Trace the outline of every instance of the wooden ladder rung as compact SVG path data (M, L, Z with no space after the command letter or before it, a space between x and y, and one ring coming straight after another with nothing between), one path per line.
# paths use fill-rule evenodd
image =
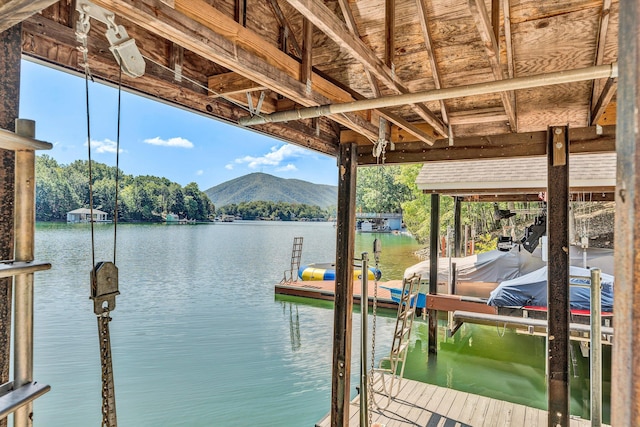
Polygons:
M19 274L23 274L32 273L38 271L47 270L51 268L51 263L37 261L23 262L13 261L13 262L0 263L0 278L12 277Z
M22 406L34 400L49 391L51 387L45 384L40 384L36 382L30 382L16 389L12 389L11 382L1 387L10 389L0 397L0 419L2 419Z

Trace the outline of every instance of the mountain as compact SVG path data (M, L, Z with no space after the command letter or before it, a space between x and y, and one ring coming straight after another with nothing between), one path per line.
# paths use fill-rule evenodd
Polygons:
M244 202L257 201L266 201L296 203L321 206L319 207L324 208L337 205L337 186L317 184L295 179L285 179L262 173L253 173L225 182L204 191L216 207Z

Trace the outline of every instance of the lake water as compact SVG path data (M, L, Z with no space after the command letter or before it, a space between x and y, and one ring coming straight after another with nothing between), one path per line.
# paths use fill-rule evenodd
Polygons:
M293 237L304 236L302 263L333 261L335 254L335 229L331 223L239 222L221 224L180 226L119 224L118 229L117 259L120 293L110 326L115 378L118 422L122 426L311 426L330 410L333 311L331 303L274 295L273 287L289 267ZM100 426L100 370L96 321L89 295L89 272L91 268L91 245L88 225L38 224L36 231L36 259L53 263L53 270L36 273L35 320L35 380L53 385L50 392L35 402L34 426ZM427 324L417 321L404 376L411 378L539 407L546 406L544 375L544 340L487 327L467 326L460 334L446 340L441 336L438 358L426 358ZM405 268L419 261L411 253L420 247L408 236L357 234L356 253L370 251L374 236L382 239L381 269L384 279L400 279ZM388 310L378 318L376 355L378 359L389 351L395 319ZM113 260L113 225L96 225L96 261ZM354 316L352 395L355 395L359 365L359 316ZM572 381L572 412L582 414L585 379L580 377Z

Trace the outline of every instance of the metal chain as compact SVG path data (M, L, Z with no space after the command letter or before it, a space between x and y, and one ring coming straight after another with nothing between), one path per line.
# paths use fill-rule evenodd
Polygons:
M100 347L102 382L102 427L116 427L117 423L115 399L115 392L110 343L109 323L112 319L109 315L109 310L105 308L103 314L97 316L98 324Z
M368 405L368 425L372 427L372 421L373 403L374 397L373 393L375 361L375 347L376 330L377 308L378 277L376 273L374 273L374 292L372 308L372 312L373 320L372 324L371 355L370 372L368 386L368 392L369 398L367 403ZM378 254L374 254L375 264L375 271L378 271L379 258ZM368 272L363 272L363 274L368 274Z

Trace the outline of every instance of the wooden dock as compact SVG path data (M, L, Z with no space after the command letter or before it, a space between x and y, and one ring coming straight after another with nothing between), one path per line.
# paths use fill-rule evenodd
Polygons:
M275 293L279 294L334 301L335 297L335 281L297 281L293 282L281 283L275 285ZM398 304L392 301L390 291L383 287L398 288L402 288L402 280L394 280L385 282L378 282L378 307L396 309ZM361 280L354 280L353 299L354 304L359 304L361 295ZM375 285L375 281L368 281L368 295L369 305L372 305Z
M446 388L420 382L405 379L396 398L392 400L385 410L374 409L372 413L372 423L387 427L417 426L440 427L546 427L548 418L547 411ZM350 405L349 427L359 427L359 396L355 396ZM572 417L570 421L570 427L590 427L590 421ZM330 427L330 414L317 423L316 427ZM386 397L376 394L376 399L382 407L386 404Z

